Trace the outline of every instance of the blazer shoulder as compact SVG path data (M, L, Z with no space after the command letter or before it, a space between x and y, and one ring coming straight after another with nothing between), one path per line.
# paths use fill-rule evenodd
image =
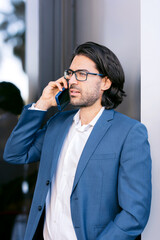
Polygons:
M114 117L115 121L124 122L126 124L127 123L131 125L140 124L141 124L140 121L139 121L128 116L119 112L115 111L114 112Z
M48 124L51 123L55 121L58 122L56 121L60 122L63 121L68 118L74 116L78 110L69 110L71 111L58 112L51 117L48 121Z
M114 115L112 123L112 127L111 127L114 133L117 137L117 139L119 135L123 140L123 138L125 139L129 136L140 136L146 139L148 139L148 133L147 129L145 125L139 121L129 117L123 114L116 111L114 111Z
M114 123L112 124L117 125L124 130L129 131L129 130L138 128L143 129L146 131L147 131L147 130L144 124L139 121L128 116L116 111L114 111L114 117L113 121Z

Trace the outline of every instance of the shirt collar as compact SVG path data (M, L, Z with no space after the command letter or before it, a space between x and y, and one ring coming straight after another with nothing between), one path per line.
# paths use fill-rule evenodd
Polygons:
M103 112L105 108L106 107L102 107L98 113L90 123L86 125L81 126L80 115L80 110L76 113L73 119L75 124L77 128L81 127L85 128L86 126L90 126L94 127L94 126L99 118Z

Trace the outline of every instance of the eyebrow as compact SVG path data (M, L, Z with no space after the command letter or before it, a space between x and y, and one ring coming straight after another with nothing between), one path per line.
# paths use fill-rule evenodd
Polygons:
M76 70L74 71L81 71L90 72L86 69L78 69ZM68 70L72 70L72 71L74 70L70 69Z

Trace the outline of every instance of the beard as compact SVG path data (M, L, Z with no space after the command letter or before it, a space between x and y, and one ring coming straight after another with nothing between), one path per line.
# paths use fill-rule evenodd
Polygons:
M70 89L74 88L75 89L79 91L80 95L80 96L76 97L78 96L71 96L70 94L70 103L74 106L80 108L88 107L93 105L96 101L100 99L100 84L97 84L96 87L87 91L86 89L82 91L83 90L79 88L81 87L75 86L71 86Z

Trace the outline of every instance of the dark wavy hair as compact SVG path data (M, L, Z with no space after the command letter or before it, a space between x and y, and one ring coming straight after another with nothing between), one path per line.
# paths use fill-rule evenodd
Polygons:
M126 95L123 89L125 78L123 69L120 62L116 56L111 50L104 46L93 42L86 42L86 43L79 45L75 50L73 54L72 59L77 55L83 55L91 59L96 65L96 67L99 72L99 73L103 74L109 78L112 83L111 87L108 90L104 91L102 98L102 106L105 106L106 109L111 109L115 108L123 101L123 97L126 96Z
M23 100L21 96L20 90L13 84L11 82L7 82L3 81L4 82L0 82L0 108L4 110L12 113L16 115L22 114L21 113L21 112L23 108L24 104Z

